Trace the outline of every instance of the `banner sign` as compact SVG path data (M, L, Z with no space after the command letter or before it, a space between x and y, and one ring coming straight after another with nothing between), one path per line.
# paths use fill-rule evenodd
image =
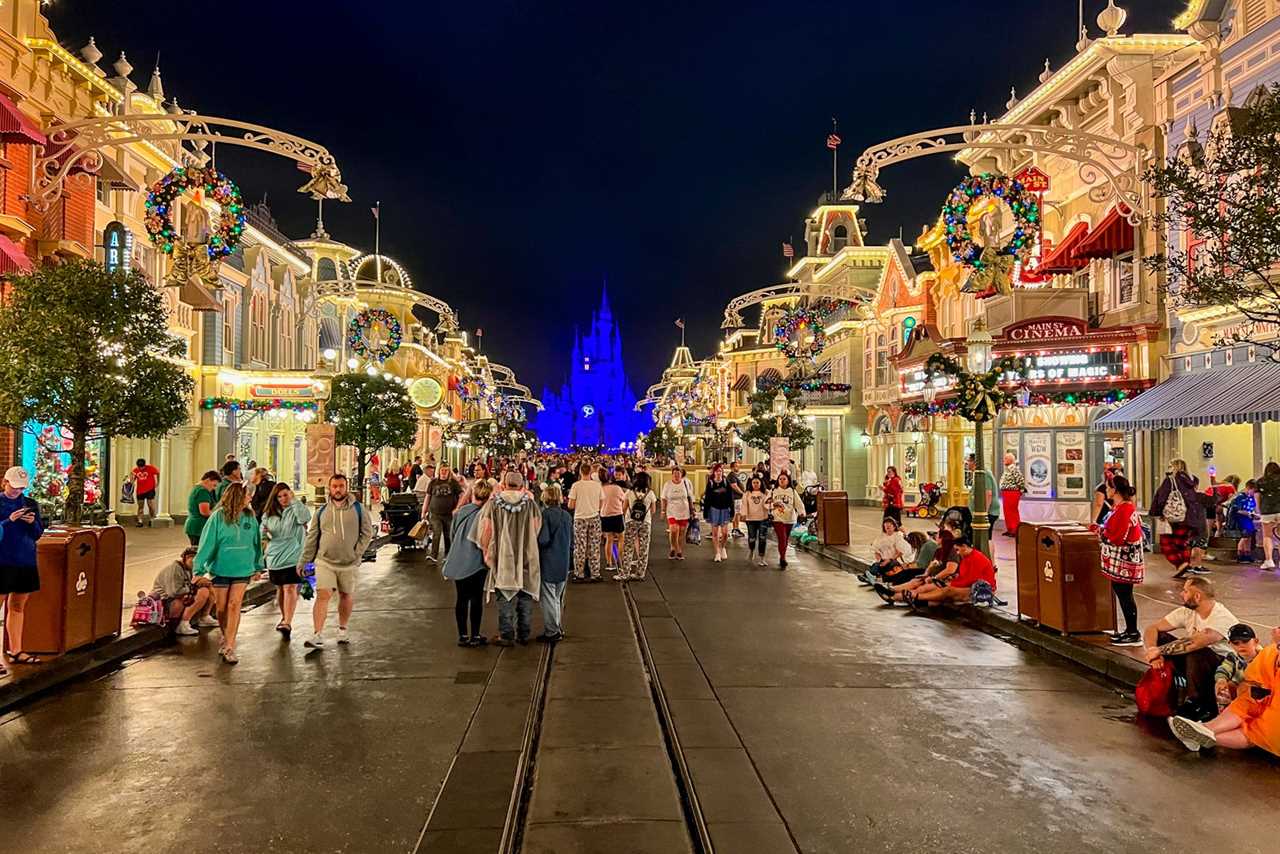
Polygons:
M329 423L313 423L306 426L307 452L307 481L311 486L326 487L329 480L336 472L336 426Z
M794 477L794 473L790 472L790 456L789 437L772 437L769 443L770 477L775 480L782 471L786 471Z

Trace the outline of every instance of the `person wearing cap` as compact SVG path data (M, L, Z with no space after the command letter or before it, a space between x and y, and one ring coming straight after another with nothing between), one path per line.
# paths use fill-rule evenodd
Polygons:
M1215 672L1215 691L1219 712L1232 702L1237 695L1239 686L1243 681L1248 664L1252 662L1261 649L1261 645L1252 627L1245 623L1237 623L1230 628L1227 638L1231 646L1231 652L1227 654Z
M36 559L36 542L44 531L37 502L23 493L30 485L29 473L19 465L5 471L0 498L0 604L4 604L6 645L10 661L19 664L32 664L40 662L38 658L22 650L25 609L30 594L39 591L40 583ZM0 676L6 672L0 663Z
M1260 649L1246 668L1236 696L1227 708L1206 723L1184 716L1174 716L1169 719L1169 725L1175 736L1188 750L1197 752L1205 748L1223 747L1238 750L1258 747L1280 757L1280 706L1275 701L1275 694L1280 688L1280 627L1272 629L1272 644ZM1231 633L1235 633L1238 624L1231 627Z

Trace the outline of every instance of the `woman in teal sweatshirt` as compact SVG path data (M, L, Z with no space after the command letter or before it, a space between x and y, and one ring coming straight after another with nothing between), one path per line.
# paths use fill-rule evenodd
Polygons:
M212 584L223 641L219 654L227 664L238 663L235 646L241 615L241 607L246 588L253 574L264 567L260 531L243 483L232 483L227 486L213 514L209 517L201 536L197 554L193 563L194 574L212 576Z
M264 511L260 521L263 539L266 543L265 562L271 581L277 588L277 603L281 616L277 629L287 642L291 636L291 625L298 601L300 579L296 567L302 552L303 544L311 514L308 508L296 497L287 483L275 483L264 505Z

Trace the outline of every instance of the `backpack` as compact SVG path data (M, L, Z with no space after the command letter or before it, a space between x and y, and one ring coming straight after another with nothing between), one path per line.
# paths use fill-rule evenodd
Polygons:
M140 591L138 600L135 605L131 620L131 626L138 627L152 625L163 625L166 621L166 608L162 598L144 594Z
M122 504L131 504L135 503L135 485L131 480L127 480L122 483L120 502Z
M362 505L359 501L354 502L354 507L357 516L358 524L362 525L363 519L363 510ZM316 516L317 525L319 525L320 518L327 506L327 502L324 502L317 511Z
M644 496L638 496L634 501L631 507L629 516L632 521L637 522L643 522L647 516L648 512L648 507L646 502L647 494Z
M1171 485L1162 514L1163 518L1170 523L1183 523L1187 517L1187 506L1178 486L1176 478L1168 475L1167 479Z

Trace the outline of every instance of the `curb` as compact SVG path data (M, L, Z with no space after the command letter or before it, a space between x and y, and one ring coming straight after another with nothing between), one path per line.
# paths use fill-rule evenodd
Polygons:
M0 685L0 715L5 714L36 697L80 678L104 673L130 658L144 654L169 643L169 633L156 625L136 630L127 629L115 638L70 652L34 667L28 676ZM275 594L275 587L269 582L260 582L250 586L246 591L244 602L245 607L255 607L271 601Z
M1147 669L1139 662L1127 656L1112 652L1021 620L1015 614L996 608L967 608L955 611L966 623L1015 645L1030 646L1046 654L1082 667L1113 682L1128 688L1134 687ZM798 547L851 574L863 572L869 567L866 562L845 552L829 548L817 542Z

